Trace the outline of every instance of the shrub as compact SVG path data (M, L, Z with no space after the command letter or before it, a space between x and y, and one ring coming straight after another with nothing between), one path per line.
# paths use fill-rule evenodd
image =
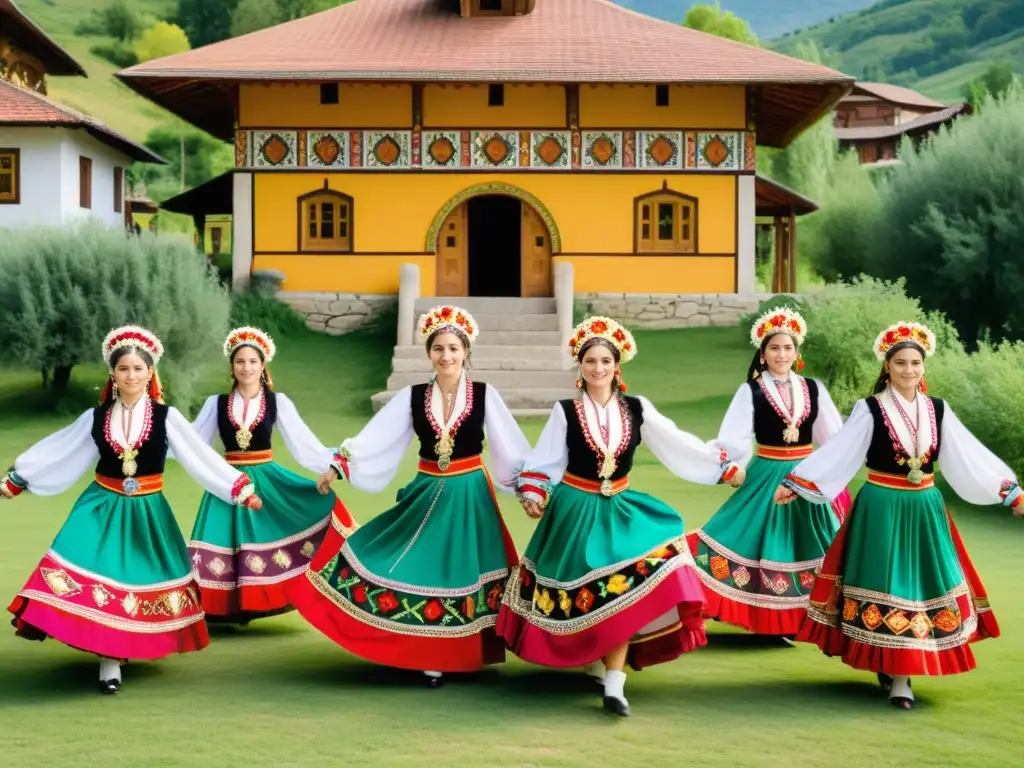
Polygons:
M144 233L137 237L92 223L77 226L16 229L3 232L5 247L0 255L0 342L7 364L43 372L44 383L63 393L75 364L98 361L101 340L112 327L131 322L148 327L159 336L166 350L159 370L170 402L187 409L193 398L192 386L206 365L215 360L226 330L229 308L228 295L204 261L184 239Z
M274 336L284 337L313 333L307 327L303 316L289 305L276 299L249 292L232 294L230 321L232 327L245 326L255 326Z
M133 47L131 44L118 41L111 41L113 42L97 44L90 47L90 52L98 57L103 59L118 67L124 68L132 66L140 62Z

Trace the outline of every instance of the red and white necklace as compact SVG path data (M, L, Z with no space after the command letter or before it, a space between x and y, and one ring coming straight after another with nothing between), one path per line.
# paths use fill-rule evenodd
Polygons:
M236 387L229 397L227 405L227 414L229 422L236 430L236 440L241 451L247 451L251 444L253 434L252 430L263 421L266 414L266 398L261 389L259 396L260 400L259 410L251 424L245 427L249 405L252 399L246 398ZM234 396L236 391L242 399L243 403L242 420L241 424L235 417L234 410Z

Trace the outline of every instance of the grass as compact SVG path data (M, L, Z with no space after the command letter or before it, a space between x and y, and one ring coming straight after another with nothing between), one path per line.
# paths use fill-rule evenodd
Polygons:
M625 721L604 714L594 685L577 670L549 671L511 659L501 667L429 692L412 677L376 667L345 653L293 614L257 622L244 631L215 630L210 647L201 653L127 666L122 694L109 699L95 694L96 660L50 640L39 646L0 632L0 735L7 764L88 768L125 763L150 766L225 764L227 760L257 761L277 767L318 765L506 765L539 766L648 765L692 759L704 766L836 766L866 759L881 766L910 758L914 766L1009 766L1022 705L1024 604L1018 595L1020 523L1001 510L955 504L954 512L992 599L1005 636L976 646L980 669L966 676L917 681L918 706L912 714L893 711L869 674L852 671L811 648L757 648L740 634L714 624L710 646L684 659L631 675L628 690L635 716ZM749 362L750 350L736 328L636 333L641 355L626 369L627 384L688 430L711 438ZM312 337L281 343L273 374L279 390L289 394L320 439L334 444L359 429L369 416L368 397L384 386L390 349L365 337ZM52 539L86 478L74 490L55 498L24 496L0 507L0 594L13 597ZM23 416L36 376L4 373L0 375L0 454L6 461L70 419ZM643 452L632 475L635 485L674 504L691 528L703 523L726 498L728 489L699 487L677 480ZM415 461L411 450L394 486L375 497L337 486L357 519L365 520L389 505L400 482L410 478ZM202 492L171 463L166 493L187 534ZM503 497L502 508L519 548L527 543L533 526L510 497ZM523 420L526 435L535 441L544 420ZM84 385L98 381L99 370L81 370L75 379ZM224 386L222 373L204 382L210 394Z

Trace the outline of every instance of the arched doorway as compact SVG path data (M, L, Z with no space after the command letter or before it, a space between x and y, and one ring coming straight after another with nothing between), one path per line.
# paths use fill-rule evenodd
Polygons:
M436 293L440 296L487 296L544 297L552 295L552 255L560 249L557 231L550 215L539 201L512 185L488 184L468 189L456 196L437 214L428 242L428 249L436 253Z

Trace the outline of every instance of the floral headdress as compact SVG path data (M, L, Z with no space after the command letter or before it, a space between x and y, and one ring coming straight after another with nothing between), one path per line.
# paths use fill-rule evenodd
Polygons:
M618 350L621 364L628 362L636 356L637 346L634 338L630 332L617 321L608 317L594 316L585 320L577 326L568 343L574 360L578 358L579 352L585 343L593 338L601 338L611 343Z
M160 340L153 332L138 326L122 326L109 332L102 343L102 353L105 364L110 367L113 354L120 349L135 349L144 351L151 357L154 370L149 385L148 396L155 401L162 402L162 388L159 378L155 369L163 355L164 349ZM104 404L111 395L113 387L113 379L109 378L101 394L100 402Z
M770 310L759 317L751 327L750 337L752 345L759 349L767 337L780 333L787 333L795 339L797 346L803 345L807 332L807 324L803 317L790 307L784 306Z
M261 352L265 363L270 363L276 353L276 347L271 336L264 331L254 327L245 326L236 328L229 333L223 345L224 355L230 358L238 348L245 346L252 346Z
M425 342L433 334L446 329L457 331L466 337L472 346L479 333L476 322L470 313L461 307L450 305L446 305L433 308L419 318L418 329L421 341Z
M878 360L884 361L887 353L892 347L902 342L911 342L923 349L925 357L929 357L934 354L936 346L936 339L934 333L923 324L912 322L899 322L887 328L879 334L874 345L874 350Z

